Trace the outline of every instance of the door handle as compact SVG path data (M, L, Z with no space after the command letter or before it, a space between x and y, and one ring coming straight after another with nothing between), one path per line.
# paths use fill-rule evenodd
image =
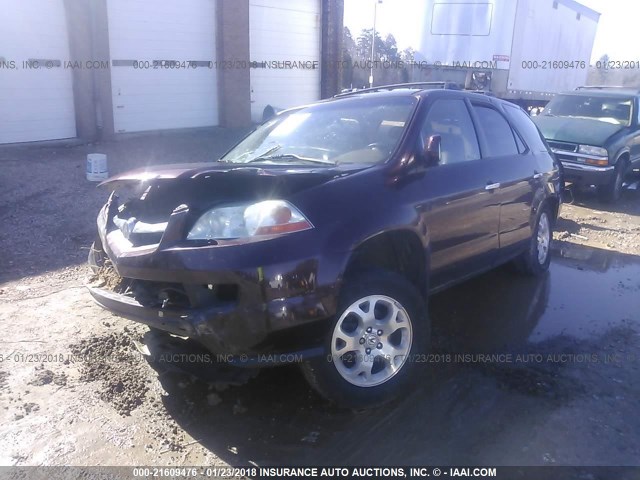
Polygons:
M542 177L543 175L543 174L538 172L534 172L533 179L536 180Z
M485 186L485 190L490 191L498 189L500 187L500 183L490 183L492 184L488 184Z

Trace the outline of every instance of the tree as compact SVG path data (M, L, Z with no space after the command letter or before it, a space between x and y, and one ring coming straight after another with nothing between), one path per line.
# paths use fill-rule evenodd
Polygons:
M354 84L354 79L353 66L354 56L356 53L356 44L348 27L345 26L343 36L342 68L341 77L341 88L352 88Z
M350 31L348 27L345 26L343 32L343 52L347 52L353 57L356 51L356 44Z
M416 60L416 51L411 47L409 47L400 52L399 56L401 61L405 62L405 65L401 72L401 82L405 83L410 82L414 80L413 75L413 67L407 64Z
M342 81L344 87L362 87L368 85L369 70L372 54L373 29L363 29L355 40L349 29L345 27L343 42L343 68ZM395 38L391 33L383 39L377 31L375 37L375 48L373 53L374 65L374 78L377 85L410 81L410 73L408 68L397 68L397 62L402 61L413 61L415 52L411 47L400 52Z
M361 60L371 60L372 47L373 29L363 29L358 37L356 44L357 46L357 58ZM384 52L384 42L377 31L375 34L375 43L374 60L379 60Z
M381 46L381 57L382 59L394 62L400 59L398 51L397 44L395 38L392 34L388 34Z
M409 47L400 52L400 59L406 62L410 62L415 60L415 50L411 47Z
M608 73L609 56L605 53L599 60L596 65L598 71L600 76L601 81L606 84L606 78Z

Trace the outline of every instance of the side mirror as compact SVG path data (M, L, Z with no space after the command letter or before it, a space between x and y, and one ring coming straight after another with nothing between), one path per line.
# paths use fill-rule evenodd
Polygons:
M425 145L425 149L424 153L426 165L428 167L435 166L439 164L441 157L441 135L432 135L427 138Z

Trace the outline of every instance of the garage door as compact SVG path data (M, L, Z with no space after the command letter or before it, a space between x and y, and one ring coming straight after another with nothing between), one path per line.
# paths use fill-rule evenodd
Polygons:
M320 19L321 9L320 0L250 0L250 52L251 60L258 63L251 70L251 108L253 121L260 121L265 106L270 105L281 108L286 108L315 101L320 98L320 78L321 24ZM315 61L317 68L308 68Z
M68 138L76 136L71 69L64 69L64 62L70 59L65 14L62 0L32 0L20 2L13 0L0 0L0 11L2 15L2 26L0 30L0 143L11 143Z
M187 0L164 2L153 0L108 0L108 11L114 120L115 131L119 133L164 129L212 126L218 124L218 112L216 70L214 65L216 46L215 0Z

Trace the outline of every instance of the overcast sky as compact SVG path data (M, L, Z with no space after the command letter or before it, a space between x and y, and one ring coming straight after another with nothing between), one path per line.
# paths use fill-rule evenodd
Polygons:
M582 4L598 11L601 15L592 55L592 62L598 59L606 52L612 60L640 60L640 42L635 38L640 27L640 3L636 0L579 0ZM401 50L410 46L417 48L420 42L420 28L416 13L424 8L425 0L384 0L378 7L377 29L383 37L390 32L394 35ZM345 25L350 28L354 37L364 28L371 28L373 22L374 0L345 0Z

